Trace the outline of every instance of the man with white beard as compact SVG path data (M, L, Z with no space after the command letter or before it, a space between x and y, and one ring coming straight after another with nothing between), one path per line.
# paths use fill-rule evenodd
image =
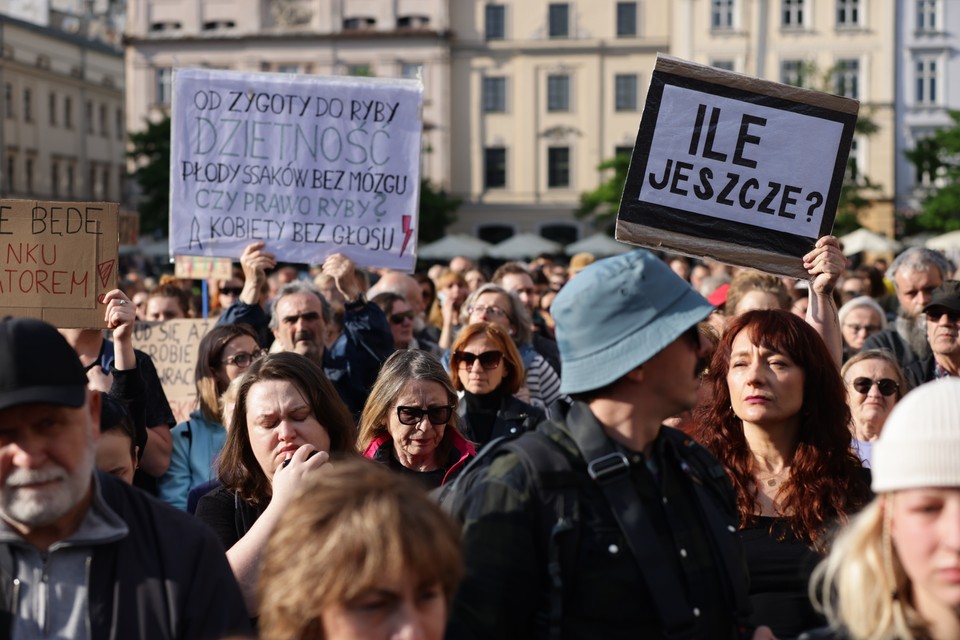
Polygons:
M915 247L902 252L890 266L886 275L894 284L900 307L894 326L871 336L864 342L863 349L885 349L892 352L903 369L912 363L927 358L932 354L927 339L926 322L921 310L932 300L932 292L946 279L952 277L955 268L950 261L938 252L923 248Z
M0 321L0 638L196 638L248 633L249 627L240 593L217 539L201 523L113 477L94 471L95 443L99 433L100 393L87 389L87 377L76 353L54 328L34 318L5 318Z

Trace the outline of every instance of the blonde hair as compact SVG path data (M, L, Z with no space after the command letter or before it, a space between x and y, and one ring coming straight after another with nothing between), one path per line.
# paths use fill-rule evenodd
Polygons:
M861 640L892 640L898 638L912 638L924 634L922 619L910 602L911 588L909 580L893 548L890 533L891 505L895 494L887 493L878 496L855 517L834 540L830 554L814 570L810 583L810 595L815 607L825 615L833 629L842 629L852 637Z
M322 637L322 615L333 604L350 602L386 579L411 577L422 585L440 583L448 606L464 570L458 529L416 482L367 460L337 460L326 465L322 473L312 474L280 518L268 542L259 578L260 602L259 637L264 640L284 640Z

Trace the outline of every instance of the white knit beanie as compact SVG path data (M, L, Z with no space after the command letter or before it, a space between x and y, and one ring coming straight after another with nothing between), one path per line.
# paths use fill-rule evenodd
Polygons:
M914 488L935 487L960 487L960 378L947 378L922 385L909 393L896 405L887 420L872 453L872 488L875 493Z

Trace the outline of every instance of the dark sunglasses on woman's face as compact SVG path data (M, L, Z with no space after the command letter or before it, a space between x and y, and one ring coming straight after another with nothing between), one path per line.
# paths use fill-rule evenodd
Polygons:
M239 296L242 291L242 287L223 287L219 289L220 294L235 296Z
M397 325L402 324L406 320L413 320L414 315L413 311L408 311L392 314L389 318L391 323Z
M468 369L472 367L475 361L479 360L483 369L493 369L500 365L503 355L501 351L492 350L484 352L480 354L476 354L468 352L458 351L454 353L454 357L464 366Z
M424 409L419 407L407 406L397 406L397 415L401 424L408 425L416 425L422 422L425 415L431 424L439 426L444 425L450 420L454 407L452 406L435 406Z
M894 395L899 389L899 385L895 380L887 378L876 380L864 377L858 377L851 384L857 392L863 395L868 394L873 385L877 385L878 389L882 395L888 397Z

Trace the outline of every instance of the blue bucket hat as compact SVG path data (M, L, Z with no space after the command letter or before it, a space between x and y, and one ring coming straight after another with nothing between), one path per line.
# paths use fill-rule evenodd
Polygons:
M587 267L563 286L551 306L551 312L556 323L556 336L562 363L561 392L570 394L598 389L617 380L658 353L714 310L714 306L696 292L663 262L647 251L637 250L629 253L598 261Z

